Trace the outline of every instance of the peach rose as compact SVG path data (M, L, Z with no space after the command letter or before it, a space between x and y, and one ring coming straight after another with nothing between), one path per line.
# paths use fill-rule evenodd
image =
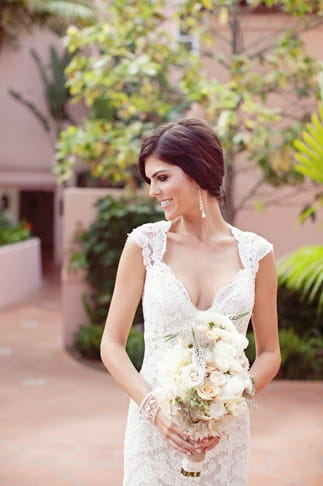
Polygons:
M219 394L220 390L219 388L209 381L207 381L197 388L197 392L200 398L207 400L212 400Z

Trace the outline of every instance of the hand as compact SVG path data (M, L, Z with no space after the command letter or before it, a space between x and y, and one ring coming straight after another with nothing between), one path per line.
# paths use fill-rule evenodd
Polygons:
M178 451L184 454L191 455L196 454L196 443L189 438L188 434L186 434L174 423L160 410L159 410L156 417L155 424L158 428L163 436L170 444L174 448Z
M221 437L219 436L210 436L212 437L207 437L203 439L198 439L195 443L195 448L196 452L202 452L206 453L210 450L217 446L221 439Z

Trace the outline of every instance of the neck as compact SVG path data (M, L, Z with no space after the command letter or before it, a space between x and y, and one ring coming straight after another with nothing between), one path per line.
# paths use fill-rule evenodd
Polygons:
M191 234L197 237L201 241L209 239L209 238L219 234L228 232L228 226L221 213L218 201L214 198L204 193L202 197L206 215L206 217L202 219L201 211L197 210L194 214L187 215L183 215L178 222L178 230L181 232Z

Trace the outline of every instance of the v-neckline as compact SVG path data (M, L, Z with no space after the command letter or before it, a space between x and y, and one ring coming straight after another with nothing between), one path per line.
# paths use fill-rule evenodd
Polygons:
M237 280L240 276L246 269L242 256L241 251L241 243L233 226L227 223L228 228L236 243L239 257L242 267L237 270L230 282L219 287L219 288L216 292L211 304L207 309L201 309L194 304L188 291L186 287L180 279L176 275L169 264L164 261L163 258L167 248L168 231L169 231L171 225L171 221L165 221L167 224L163 232L163 244L162 251L160 257L159 263L166 269L167 269L173 280L182 291L183 294L188 302L196 311L200 311L205 312L212 310L215 305L220 299L221 295L226 295L228 291L232 288Z

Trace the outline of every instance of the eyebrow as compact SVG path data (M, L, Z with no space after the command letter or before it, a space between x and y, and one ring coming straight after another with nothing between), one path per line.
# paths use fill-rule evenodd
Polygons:
M165 169L161 169L159 170L158 170L152 174L151 179L156 177L159 173L166 172L169 170Z

